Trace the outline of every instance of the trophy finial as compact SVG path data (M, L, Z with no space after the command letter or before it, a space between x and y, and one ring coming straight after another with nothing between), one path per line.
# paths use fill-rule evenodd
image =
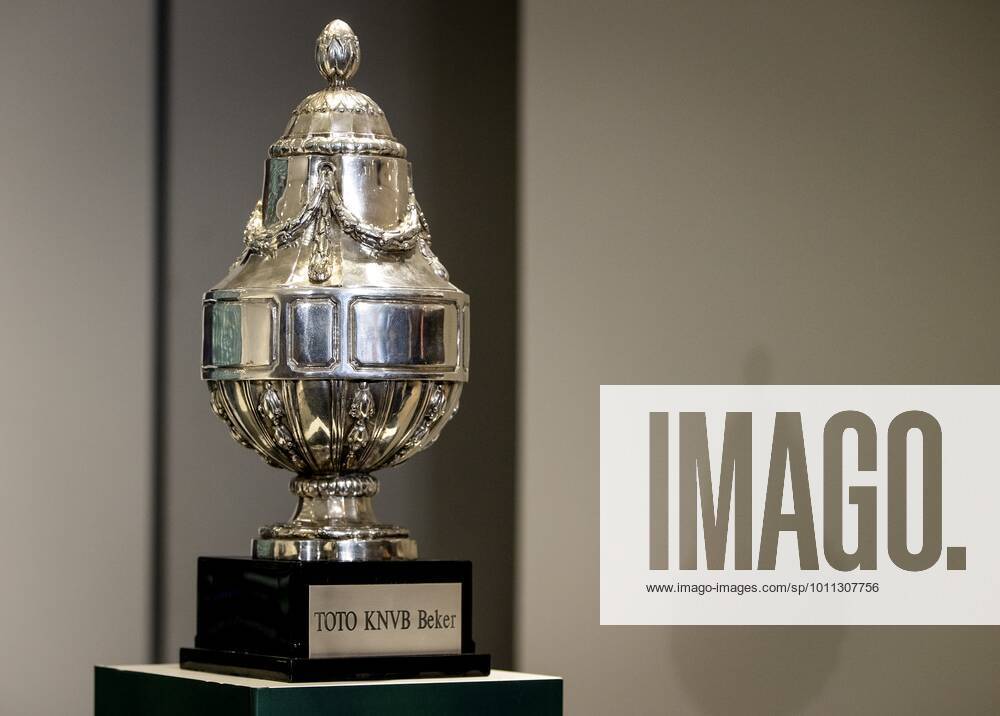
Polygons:
M347 23L339 19L335 19L326 26L316 41L316 61L320 70L332 87L344 87L355 74L360 64L361 54L358 38Z

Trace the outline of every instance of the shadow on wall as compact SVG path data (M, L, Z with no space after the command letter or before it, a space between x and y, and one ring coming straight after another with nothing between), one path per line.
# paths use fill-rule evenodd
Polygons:
M773 378L773 361L767 348L757 345L748 351L742 362L743 382L749 385L760 385L772 383Z
M678 679L689 697L703 714L799 714L822 693L837 665L846 631L845 627L760 627L678 627L670 630L671 653Z
M703 714L799 714L821 694L837 665L846 631L845 627L761 627L679 627L670 630L670 650L678 678L688 696ZM745 384L770 384L773 379L773 361L767 348L758 344L747 352L742 362L742 379Z

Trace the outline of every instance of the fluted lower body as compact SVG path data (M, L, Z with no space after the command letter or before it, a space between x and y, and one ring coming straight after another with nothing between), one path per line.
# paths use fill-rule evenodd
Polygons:
M415 559L417 547L404 528L377 522L371 503L379 483L369 472L380 467L398 464L433 443L458 406L462 383L422 381L275 380L271 381L210 381L214 411L228 424L235 440L259 453L268 464L297 472L290 489L298 498L298 509L289 521L262 528L254 546L254 556L261 558L315 560Z

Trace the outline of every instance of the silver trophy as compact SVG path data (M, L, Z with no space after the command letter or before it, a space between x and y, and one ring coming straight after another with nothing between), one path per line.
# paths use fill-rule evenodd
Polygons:
M458 407L462 387L469 374L469 297L450 283L447 270L432 252L429 225L415 197L406 149L393 135L383 112L371 98L348 85L361 63L358 39L347 24L337 19L326 26L316 43L316 61L329 86L305 98L295 109L284 133L269 149L262 194L243 232L244 249L223 280L205 294L202 374L211 391L212 407L239 443L258 452L268 464L294 472L290 487L299 504L290 520L262 527L253 544L253 556L262 559L355 561L417 558L416 544L405 528L378 522L371 503L379 488L373 470L400 463L433 444Z

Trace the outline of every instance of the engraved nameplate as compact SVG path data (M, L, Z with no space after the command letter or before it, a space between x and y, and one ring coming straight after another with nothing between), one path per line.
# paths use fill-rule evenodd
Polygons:
M309 590L309 657L420 654L461 654L461 583L404 583L398 584L330 585L310 585Z

